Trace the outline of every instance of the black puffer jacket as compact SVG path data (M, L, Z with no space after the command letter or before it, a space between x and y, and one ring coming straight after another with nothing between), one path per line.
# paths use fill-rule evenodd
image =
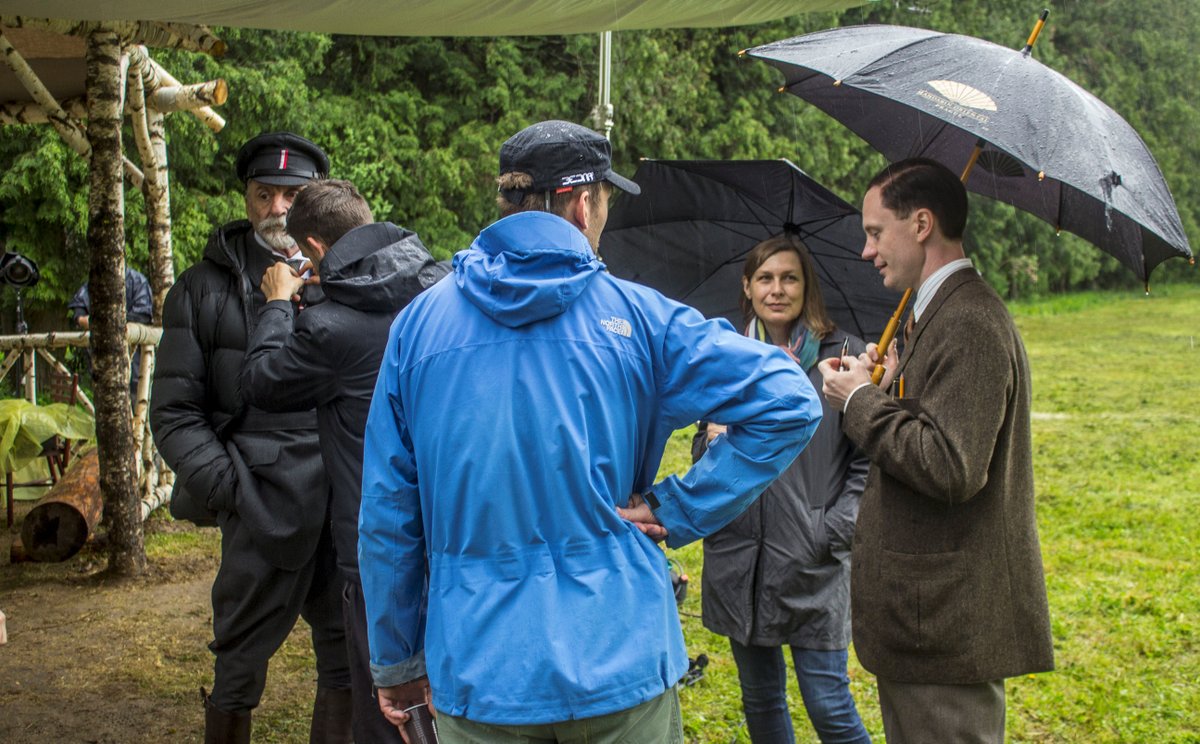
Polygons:
M841 412L822 397L823 418L812 440L793 463L740 517L704 540L704 565L702 579L702 611L704 627L746 645L775 646L787 644L815 650L847 649L850 641L849 581L850 577L850 549L869 462L841 431ZM818 360L838 355L846 334L837 329L821 341ZM693 441L693 457L700 457L707 445L703 425ZM850 336L849 354L858 355L865 349L860 340ZM807 374L819 391L822 379L815 364Z
M255 240L250 222L237 220L213 231L202 261L184 272L168 294L164 308L164 331L158 353L149 417L158 451L177 476L172 502L172 514L201 522L218 520L221 513L236 510L258 545L281 568L295 568L307 561L315 547L327 514L329 491L317 450L316 413L269 414L245 405L238 382L250 331L265 299L258 287L264 272L277 258Z
M361 490L364 431L377 376L393 319L417 294L449 273L449 265L436 263L415 233L390 223L374 223L351 230L333 245L320 266L321 294L305 293L306 308L296 315L290 302L272 301L261 309L241 375L245 400L268 411L293 411L317 408L322 454L333 489L332 516L339 566L351 576L357 575L357 524Z

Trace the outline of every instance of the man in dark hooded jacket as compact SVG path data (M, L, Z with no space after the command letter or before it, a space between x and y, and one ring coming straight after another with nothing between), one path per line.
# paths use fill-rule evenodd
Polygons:
M304 261L285 229L286 212L301 188L328 172L328 158L314 143L287 132L258 135L240 148L236 173L245 183L246 220L233 221L213 231L202 260L183 273L165 299L163 335L157 358L150 417L157 448L177 477L171 505L173 516L221 526L222 561L212 589L215 667L212 695L204 694L206 744L249 744L252 713L265 687L268 662L302 615L311 627L317 667L317 687L310 742L350 742L351 683L334 549L329 524L330 487L319 452L316 412L310 408L287 414L269 413L248 404L241 394L239 375L258 311L267 301L258 288L265 271L276 262Z
M151 288L147 277L126 265L125 272L125 294L127 323L151 323L153 308ZM89 330L91 309L89 285L86 280L79 288L68 304L67 309L71 312L74 325L83 330ZM132 349L129 387L132 405L136 406L138 385L140 377L140 349ZM90 349L88 355L89 371L92 373Z
M357 558L358 529L364 430L377 375L394 317L413 297L448 273L449 266L437 264L414 233L387 222L375 224L366 201L349 181L329 180L311 184L297 196L288 215L288 230L320 277L308 282L286 264L276 264L263 275L262 290L266 299L251 337L241 378L243 394L248 403L269 411L317 410L322 454L333 489L333 533L339 565L347 579L342 600L351 664L356 742L402 742L398 729L384 718L372 694L365 612ZM304 309L297 315L290 300L302 293Z

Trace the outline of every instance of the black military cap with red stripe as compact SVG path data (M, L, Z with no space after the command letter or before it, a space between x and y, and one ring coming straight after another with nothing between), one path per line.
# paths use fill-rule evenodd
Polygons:
M308 139L289 132L262 133L245 143L239 151L236 162L237 175L244 183L253 180L271 185L288 186L300 186L316 179L325 178L329 171L329 159L322 149Z

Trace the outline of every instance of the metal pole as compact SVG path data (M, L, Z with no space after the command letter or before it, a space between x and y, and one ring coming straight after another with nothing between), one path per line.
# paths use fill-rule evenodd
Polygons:
M606 138L610 137L614 122L613 120L614 108L611 102L611 57L612 35L611 30L600 33L599 59L598 103L592 113L593 121L596 129L604 134Z

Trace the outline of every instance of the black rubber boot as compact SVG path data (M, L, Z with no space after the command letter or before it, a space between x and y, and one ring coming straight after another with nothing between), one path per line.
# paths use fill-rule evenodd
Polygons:
M201 686L200 691L205 711L205 744L250 744L251 724L251 712L237 714L224 711L214 706L207 692Z
M318 687L314 703L309 744L353 744L352 723L352 694L350 689L338 689Z

